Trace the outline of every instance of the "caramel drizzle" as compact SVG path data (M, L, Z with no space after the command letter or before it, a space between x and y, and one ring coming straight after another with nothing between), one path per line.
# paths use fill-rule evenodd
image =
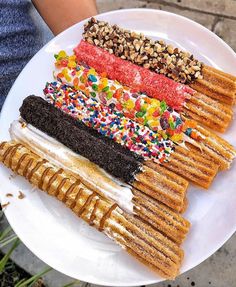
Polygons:
M17 144L7 148L3 155L3 163L10 154L9 168L12 168L12 160L19 147L23 145ZM104 227L106 221L110 216L113 211L118 205L115 202L102 217L100 221L99 231L102 231ZM77 214L80 217L92 201L96 194L94 191L93 193L89 195L85 202ZM65 202L68 196L82 181L78 180L72 184L65 193L64 198L63 196L62 202ZM95 224L93 222L96 216L96 212L100 199L98 198L95 203L91 214L89 220L89 224L91 225ZM44 158L42 161L38 162L34 168L30 172L28 176L28 180L31 181L33 175L43 164L47 162ZM61 167L50 179L45 190L48 191L55 180L56 180L57 176L63 172L63 170ZM47 167L44 171L40 179L38 186L41 190L43 185L45 178L52 167ZM23 170L23 176L27 178L27 172L35 159L30 158ZM17 173L21 165L24 160L30 154L24 153L20 158L15 169ZM56 190L55 196L59 196L58 195L61 189L66 182L70 178L63 178ZM84 188L80 188L77 194L75 199L69 208L73 209L75 207L80 195ZM6 141L0 144L0 150L6 145Z
M76 187L76 186L80 184L80 180L75 180L77 181L73 183L65 193L64 197L62 201L64 202L66 201L68 196ZM80 189L78 193L76 196L76 199L79 193L80 193ZM76 205L76 202L75 203Z
M9 166L12 170L12 162L13 158L15 155L18 149L18 147L23 146L20 144L16 144L14 148L10 154L9 159Z
M26 179L27 177L27 172L28 172L30 167L32 164L34 160L33 158L30 158L25 167L24 166L23 175Z
M18 145L11 146L7 148L3 155L3 162L5 161L8 155L10 155L9 167L12 167L12 159L16 152L18 148L22 144L16 144ZM115 210L118 205L115 202L102 217L100 221L99 231L103 230L106 221L110 216L114 209ZM79 218L80 217L96 195L97 194L93 192L93 193L89 195L84 204L80 209L78 213ZM65 193L64 198L63 196L62 202L65 202L69 194L81 183L80 180L78 180L72 184ZM34 168L31 171L28 176L28 179L30 182L33 175L43 164L47 162L44 158L42 161L38 162ZM63 172L63 169L61 168L51 177L45 189L47 191L49 190L53 182L55 181L57 176ZM96 211L99 203L99 198L97 198L95 204L89 219L89 224L92 225L96 215ZM43 185L45 178L51 167L47 167L44 171L40 179L38 186L41 190ZM55 196L59 196L58 195L61 189L67 180L69 180L68 178L64 178L57 187ZM69 208L73 209L75 207L83 188L80 188L77 194L75 199ZM17 173L23 160L30 154L26 153L21 156L15 169ZM28 162L23 171L23 176L26 177L27 172L33 162L33 157ZM6 142L2 142L0 146L0 150L5 146Z
M8 143L6 142L2 142L0 145L0 150L4 148L4 146Z
M93 222L96 216L96 212L100 199L99 198L95 200L97 201L95 202L94 207L90 216L89 221L89 225L92 225L90 226L94 225L94 222Z
M43 184L46 176L50 169L52 169L52 167L49 167L45 169L42 175L38 184L39 189L42 189Z
M83 190L83 188L81 187L76 195L75 199L74 200L70 206L71 209L75 209L73 208L75 207L78 200ZM76 187L75 185L72 190Z
M18 173L19 169L20 168L22 163L27 156L29 156L29 154L28 153L24 153L20 158L17 165L15 169L15 172Z
M59 185L58 186L55 192L54 196L57 197L58 197L59 194L62 188L66 182L66 181L70 179L68 178L63 178ZM64 197L62 200L62 202L64 202L65 196Z
M28 179L31 184L31 180L34 174L35 173L36 173L39 168L45 163L48 161L44 159L43 160L37 163L36 165L31 171L28 176Z
M13 154L15 153L17 149L21 144L15 144L17 145L10 146L7 148L3 155L2 161L5 165L5 161L9 154ZM9 163L9 167L11 168L11 166ZM11 157L10 160L11 161L12 161Z
M100 221L100 225L98 230L101 231L103 231L105 222L110 216L114 209L116 209L117 206L118 208L118 203L117 205L116 203L112 205L109 209L103 216Z
M53 176L52 176L48 182L48 183L45 189L48 193L49 191L51 187L51 186L56 179L58 175L62 173L63 171L63 169L61 168L56 172L55 172Z
M87 197L86 201L83 206L82 205L78 213L76 214L80 217L87 207L91 202L96 195L96 193L92 192L92 194L88 196L88 199Z
M3 154L2 161L4 163L6 159L6 158L12 150L14 147L15 146L11 146L7 148Z

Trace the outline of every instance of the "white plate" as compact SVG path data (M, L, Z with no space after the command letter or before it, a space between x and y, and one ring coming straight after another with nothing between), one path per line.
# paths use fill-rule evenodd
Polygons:
M150 284L163 280L138 263L112 242L104 236L86 225L61 203L40 191L34 189L22 178L9 179L10 172L1 165L0 170L1 200L3 204L10 199L4 196L9 192L16 194L20 190L26 194L26 199L20 200L15 196L6 210L6 215L10 223L17 234L29 249L45 262L61 272L78 279L101 285L129 286ZM235 162L231 170L218 175L209 191L204 191L197 188L191 187L188 194L189 206L186 216L192 223L192 227L184 246L185 258L181 272L187 271L203 261L225 243L236 229L236 167ZM139 9L108 12L97 17L124 27L142 32L154 38L159 37L193 53L196 57L207 63L231 73L236 74L236 57L234 53L222 40L200 25L183 17L163 11ZM19 116L18 110L24 98L31 94L41 95L46 81L52 80L53 54L62 49L71 52L73 47L81 40L83 22L72 27L55 38L39 51L28 64L17 79L9 94L3 109L0 120L1 140L9 139L8 130L10 123ZM236 147L236 135L235 131L236 122L224 136Z

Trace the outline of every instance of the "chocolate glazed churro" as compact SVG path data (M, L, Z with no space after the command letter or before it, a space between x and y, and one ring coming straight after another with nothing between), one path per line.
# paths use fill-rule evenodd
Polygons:
M0 161L16 173L26 178L29 182L43 191L65 203L73 212L95 228L104 233L120 245L130 254L157 273L165 278L172 279L178 275L181 262L183 258L183 252L181 248L158 231L149 226L142 221L127 213L120 209L116 204L110 202L88 188L77 179L65 172L62 168L58 168L29 150L21 144L13 141L14 142L4 142L0 144Z
M23 104L20 110L21 117L28 123L62 143L76 153L80 154L101 167L114 176L120 178L135 187L139 188L139 184L142 184L142 191L177 211L182 211L185 204L185 198L188 182L180 177L160 166L160 172L155 171L143 164L143 159L108 138L102 136L95 131L87 127L80 122L67 115L39 97L31 96L24 100Z
M174 171L175 173L168 174L156 163L150 168L148 161L145 161L145 165L139 162L139 170L142 165L142 172L138 172L134 165L132 172L136 176L128 175L123 176L122 172L116 173L111 173L118 168L114 166L119 157L114 155L114 150L118 144L119 151L121 154L123 149L126 151L121 145L116 143L111 139L98 134L99 136L100 144L108 144L112 143L113 162L112 160L113 169L109 168L109 171L104 164L105 163L103 150L96 144L97 140L94 138L91 144L96 145L95 149L99 149L101 155L100 158L102 161L99 165L98 158L95 154L87 150L88 146L86 143L82 148L81 139L72 144L76 136L79 136L81 127L97 138L98 137L95 130L91 129L84 125L79 121L74 119L58 109L47 103L43 99L36 97L28 97L23 103L21 110L21 116L29 123L54 137L58 137L57 139L76 152L86 157L117 177L121 177L126 182L132 182L131 184L137 188L142 188L142 191L155 198L157 190L162 189L161 195L167 194L163 199L167 205L171 207L169 200L173 200L169 196L169 192L163 194L166 186L172 190L174 198L179 198L179 192L184 196L181 190L176 193L175 189L179 190L179 185L184 183L176 177L176 173L181 173L185 178L205 188L208 188L215 176L218 170L218 165L211 161L207 155L198 154L197 152L193 153L186 149L179 147L177 147L174 153L171 154L175 156L168 162L174 163L170 166L170 170ZM63 129L60 133L61 123L64 118L66 127L67 124L68 134L66 140L63 135L67 132ZM54 126L58 125L58 129L52 128L46 123L52 122ZM71 132L72 127L79 130L75 132ZM131 153L132 158L137 157L136 153ZM186 184L180 188L186 190ZM169 169L168 163L165 164L166 168ZM55 132L55 136L51 135ZM72 139L69 141L69 136ZM107 155L108 159L109 161L109 155ZM135 164L136 160L132 163ZM153 169L155 166L155 172Z
M47 159L51 163L65 170L65 172L71 173L74 177L78 179L89 188L104 197L108 198L118 204L121 209L142 219L155 228L159 230L166 236L176 243L181 244L185 238L191 224L181 216L164 205L150 197L144 194L139 190L135 189L114 177L108 174L98 166L81 156L75 153L57 141L24 122L22 123L15 121L11 124L10 133L12 139L22 144L36 154Z

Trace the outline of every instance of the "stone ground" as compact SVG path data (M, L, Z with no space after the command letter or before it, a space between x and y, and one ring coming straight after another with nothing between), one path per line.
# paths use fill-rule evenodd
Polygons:
M112 10L127 8L150 8L168 11L187 17L201 24L211 30L215 33L231 46L236 51L236 0L150 0L146 1L142 0L99 0L97 1L100 12L104 12Z
M236 52L236 0L151 0L147 1L141 0L97 0L98 6L100 12L118 9L129 8L151 8L164 10L185 16L203 25L218 35L232 47ZM192 270L180 276L174 281L167 281L162 283L151 285L157 287L186 287L190 286L211 287L236 287L236 235L234 235L226 244L207 260ZM14 252L11 257L18 265L22 267L31 274L35 274L45 268L45 264L34 255L22 244ZM51 271L44 279L48 287L59 287L69 283L74 280L56 271ZM87 283L82 283L77 286L95 286Z

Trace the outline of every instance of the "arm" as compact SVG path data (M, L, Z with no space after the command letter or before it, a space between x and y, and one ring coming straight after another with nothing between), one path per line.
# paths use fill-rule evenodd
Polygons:
M74 24L84 19L97 14L96 0L37 0L33 0L32 2L44 20L55 35L56 35Z

